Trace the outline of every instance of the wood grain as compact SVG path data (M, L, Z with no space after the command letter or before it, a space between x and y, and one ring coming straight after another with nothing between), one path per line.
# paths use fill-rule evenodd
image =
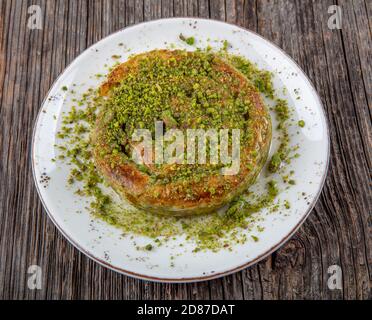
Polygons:
M372 137L371 114L372 71L371 32L372 2L367 0L312 1L274 0L87 0L53 1L29 0L0 0L0 7L0 262L0 299L334 299L372 299L372 192L371 185ZM331 133L331 160L328 177L319 201L303 226L289 242L265 260L252 267L222 279L192 284L158 284L129 278L103 268L80 253L65 240L48 218L38 198L32 177L30 157L30 145L33 125L42 100L55 79L72 60L87 47L116 30L143 21L174 16L197 16L227 21L255 31L284 49L306 72L314 84L325 106ZM28 8L33 3L41 6L43 14L43 30L31 30L27 28ZM34 263L43 269L42 290L27 289L27 268ZM340 265L343 273L343 290L332 290L327 287L328 267L334 264ZM342 30L331 30L327 28L328 6L338 4L342 10Z

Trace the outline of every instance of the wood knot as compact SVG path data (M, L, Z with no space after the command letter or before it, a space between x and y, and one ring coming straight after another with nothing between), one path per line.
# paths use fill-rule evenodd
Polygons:
M275 258L274 256L273 266L276 268L288 268L289 265L293 268L300 268L304 265L305 259L305 248L302 242L298 239L292 239L286 243L281 249L277 251Z

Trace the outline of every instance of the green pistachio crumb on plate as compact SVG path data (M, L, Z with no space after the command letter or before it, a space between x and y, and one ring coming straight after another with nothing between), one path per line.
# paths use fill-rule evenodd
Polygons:
M305 121L303 120L299 120L298 123L299 126L303 128L304 126L305 128Z
M179 37L181 40L189 45L194 45L195 43L195 38L193 37L187 37L187 38L181 33L179 36Z

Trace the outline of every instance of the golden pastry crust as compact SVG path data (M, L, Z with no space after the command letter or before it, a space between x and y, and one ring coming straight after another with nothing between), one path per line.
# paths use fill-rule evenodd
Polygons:
M173 179L179 171L181 166L191 166L187 164L164 164L160 166L148 164L145 171L129 159L123 161L123 154L112 152L112 146L107 139L107 133L108 127L114 117L114 113L107 110L104 103L99 113L92 137L94 145L93 155L97 167L111 186L121 195L138 207L155 213L173 215L187 215L211 212L217 209L231 201L253 183L266 161L271 141L272 130L270 116L259 93L249 80L222 58L215 56L209 59L211 68L215 75L212 88L222 87L219 104L224 108L232 98L238 95L245 104L250 106L249 113L241 120L248 122L244 124L249 130L250 138L240 146L240 171L234 175L225 175L213 173L197 175L192 174L181 179ZM109 100L113 95L121 94L114 89L119 87L130 77L138 74L143 61L154 59L161 62L172 61L176 64L202 53L195 53L176 50L157 50L137 55L116 67L109 75L106 82L100 87L100 95ZM174 114L191 114L194 107L191 103L183 103L175 96L170 98L171 109ZM179 122L177 127L184 129L197 127L196 120L189 116L187 124ZM232 129L234 124L228 123L222 127ZM206 83L210 80L201 79L200 83ZM154 181L154 176L161 178ZM200 164L197 170L201 170ZM236 117L238 113L234 110Z

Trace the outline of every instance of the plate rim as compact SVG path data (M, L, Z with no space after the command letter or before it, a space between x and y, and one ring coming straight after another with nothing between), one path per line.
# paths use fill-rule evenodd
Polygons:
M328 173L330 158L330 135L328 121L323 103L315 87L308 76L293 58L277 45L254 31L248 29L229 22L212 19L182 16L178 17L161 18L142 22L122 28L104 37L85 49L70 62L61 72L51 85L44 98L38 111L33 127L31 143L31 163L33 180L40 200L49 218L60 232L75 248L100 265L118 273L138 279L154 282L167 283L189 283L205 281L220 278L237 272L247 268L259 262L264 259L284 245L298 230L306 220L317 202L323 189ZM60 79L66 69L70 67L72 63L87 51L100 42L115 34L131 28L150 23L164 21L188 20L198 20L208 22L210 21L231 26L252 34L269 43L287 57L303 74L305 79L310 87L314 92L320 106L321 112L325 122L325 131L327 144L325 169L317 192L307 210L298 223L275 245L254 259L241 265L225 271L204 276L194 277L165 278L145 275L130 271L115 266L108 262L97 257L91 252L83 248L73 239L69 236L57 222L45 203L39 186L37 182L35 168L36 164L35 155L35 141L37 126L45 103L56 82Z

